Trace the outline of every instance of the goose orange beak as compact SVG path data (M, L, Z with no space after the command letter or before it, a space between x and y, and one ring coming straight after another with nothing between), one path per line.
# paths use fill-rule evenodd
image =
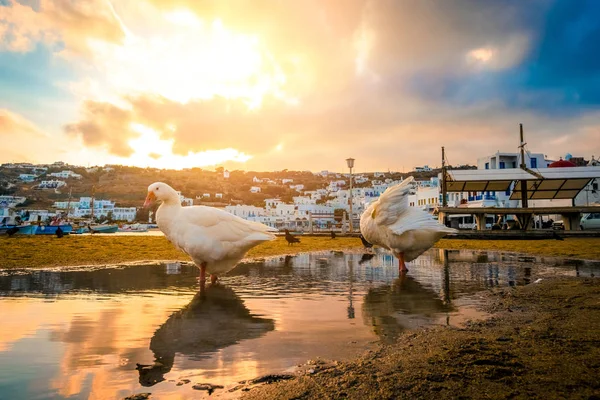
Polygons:
M150 206L151 203L156 200L156 196L155 196L154 192L148 192L148 194L145 200L143 207L145 208L149 206Z

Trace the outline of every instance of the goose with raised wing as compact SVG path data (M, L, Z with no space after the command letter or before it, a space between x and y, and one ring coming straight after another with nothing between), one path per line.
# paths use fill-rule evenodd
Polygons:
M432 215L420 209L409 206L408 197L410 189L410 184L415 178L409 177L399 184L389 188L375 201L370 204L361 216L360 225L361 232L367 242L389 249L399 259L399 272L404 273L408 270L405 263L414 260L440 239L448 234L457 231L441 224L432 218Z
M222 210L216 208L204 206L194 206L182 207L178 193L173 188L163 182L157 182L150 185L144 206L148 206L154 201L162 202L156 213L156 221L159 228L171 243L191 257L200 270L200 282L203 286L208 272L211 276L211 282L215 283L219 275L227 272L234 268L242 259L248 250L265 241L274 240L275 236L272 232L276 230L260 223L248 221Z

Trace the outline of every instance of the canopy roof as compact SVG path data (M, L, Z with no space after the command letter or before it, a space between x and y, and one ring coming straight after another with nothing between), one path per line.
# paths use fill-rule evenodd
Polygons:
M572 199L594 178L600 178L600 167L565 167L563 168L544 168L535 170L536 175L520 168L485 170L451 170L447 171L446 191L451 192L482 191L506 191L514 188L510 200L516 200L521 199L521 181L527 181L527 198L532 199Z

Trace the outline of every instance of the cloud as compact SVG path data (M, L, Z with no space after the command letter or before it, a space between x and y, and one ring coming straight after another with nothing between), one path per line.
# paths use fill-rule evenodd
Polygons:
M0 108L0 138L2 142L2 152L0 152L0 162L50 162L59 158L64 152L63 142L47 134L41 130L33 123L24 117L8 110Z
M60 48L64 46L67 53L78 54L89 54L89 40L97 40L115 43L121 43L125 36L125 30L108 1L100 0L81 1L59 0L40 0L38 7L22 4L14 0L8 0L8 5L0 5L0 51L25 52L33 50L39 41L49 45Z
M69 124L65 126L65 132L72 136L81 137L85 146L105 148L111 153L118 156L126 157L132 154L133 150L130 146L128 142L140 135L132 130L130 126L133 121L132 114L129 110L123 109L109 103L103 103L91 101L87 101L83 107L83 119L78 122Z
M576 1L577 8L566 2L541 0L524 1L410 0L312 0L300 1L242 0L232 1L154 0L114 3L95 1L83 3L44 0L34 9L11 1L11 19L22 18L21 23L0 23L0 34L14 51L25 51L37 42L63 43L71 52L87 52L81 80L70 84L84 100L81 119L68 121L63 133L79 138L85 146L121 159L140 156L141 140L173 153L143 148L145 160L158 162L184 157L189 163L202 157L246 161L247 168L343 168L343 159L352 154L363 165L400 169L437 161L440 146L445 144L455 163L473 162L477 157L500 150L515 150L517 123L524 122L532 150L558 154L566 146L572 152L600 152L594 140L600 97L599 60L592 45L600 38L600 24L594 17L600 9L594 1Z

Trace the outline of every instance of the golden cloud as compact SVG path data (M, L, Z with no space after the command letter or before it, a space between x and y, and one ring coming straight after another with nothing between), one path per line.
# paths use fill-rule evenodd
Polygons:
M0 6L0 50L19 52L25 52L33 50L37 42L42 41L51 44L63 43L67 52L82 54L89 52L88 40L93 39L116 43L121 42L125 36L125 31L109 2L101 0L80 1L58 0L41 0L38 8L21 4L15 0L8 0L8 6Z

